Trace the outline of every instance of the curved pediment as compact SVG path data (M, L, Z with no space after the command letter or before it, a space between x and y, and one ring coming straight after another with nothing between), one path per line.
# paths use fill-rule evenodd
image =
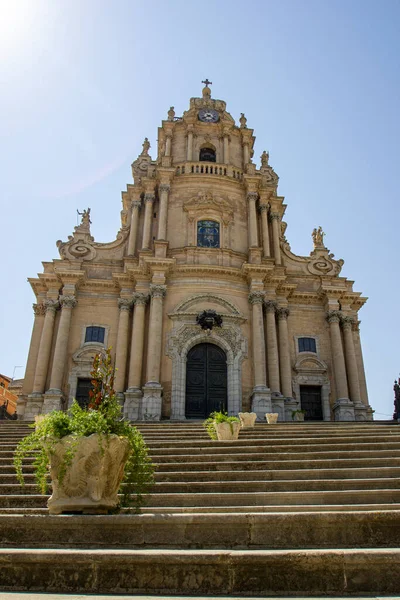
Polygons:
M75 363L86 362L90 362L92 365L95 355L100 353L105 355L105 350L101 344L86 344L85 346L80 348L73 354L72 358Z
M302 353L298 357L294 367L294 370L299 373L314 373L312 372L325 373L327 370L327 365L323 361L318 358L312 353Z
M227 314L231 314L239 316L243 316L237 307L231 302L214 294L197 294L181 302L174 310L172 314L179 314L191 312L196 312L202 306L202 310L210 308L218 309Z

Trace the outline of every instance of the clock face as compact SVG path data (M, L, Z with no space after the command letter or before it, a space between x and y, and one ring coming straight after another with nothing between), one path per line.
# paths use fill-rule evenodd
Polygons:
M218 112L212 109L204 109L200 110L198 115L200 120L204 122L209 122L214 123L218 121L219 120L219 116Z

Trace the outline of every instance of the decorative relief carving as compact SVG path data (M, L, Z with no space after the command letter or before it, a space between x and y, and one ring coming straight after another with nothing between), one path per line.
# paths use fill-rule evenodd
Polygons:
M144 202L146 203L150 203L154 202L155 198L155 194L153 193L146 193L144 197Z
M124 298L119 298L118 301L118 307L120 310L121 311L130 311L132 304L132 300Z
M48 299L44 301L44 305L46 313L49 312L53 312L55 313L60 307L58 300L54 300Z
M362 322L355 319L354 318L352 325L352 330L355 332L359 332L360 330L360 323Z
M327 313L327 319L329 323L339 323L342 317L342 315L341 311L337 310L332 310Z
M167 286L163 285L155 284L151 284L150 287L150 293L152 298L156 297L161 298L165 297L167 289Z
M71 309L75 307L77 303L77 299L72 295L61 295L59 299L61 306L67 308L71 308Z
M277 314L278 319L287 319L290 313L290 312L289 308L283 307L285 308L278 308L276 312Z
M278 306L276 301L271 300L267 300L263 302L267 313L275 313L277 310Z
M131 205L131 209L134 210L140 210L141 206L141 201L139 200L132 200Z
M252 201L257 201L258 197L258 193L256 192L248 192L247 195L247 199L249 202Z
M159 193L163 193L164 192L169 193L170 191L170 185L166 184L160 184L158 190L159 188Z
M264 302L265 294L263 291L254 291L250 293L249 292L248 299L249 301L252 305L260 303Z
M132 302L135 304L140 305L144 305L148 302L149 298L149 295L145 293L135 292L132 297Z
M259 209L261 213L264 212L268 212L270 206L268 202L267 204L260 204Z
M349 316L343 316L342 314L341 319L341 324L343 329L346 330L351 330L353 326L354 322L354 321L353 317Z
M35 303L32 305L35 316L44 316L46 311L46 309L43 303L35 304Z
M271 222L275 220L280 220L280 215L278 213L274 212L269 214L269 219Z
M222 327L223 320L221 315L217 314L215 310L209 309L210 310L205 310L198 314L196 318L196 322L203 330L207 330L211 331L214 326Z

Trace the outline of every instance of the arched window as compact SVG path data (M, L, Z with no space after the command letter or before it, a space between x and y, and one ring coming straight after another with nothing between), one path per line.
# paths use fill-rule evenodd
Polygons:
M85 337L85 343L87 342L91 342L104 343L105 332L105 328L97 326L91 326L86 328Z
M220 247L220 226L219 222L208 220L203 220L197 222L197 246L201 247L216 248Z
M204 147L206 148L201 148L200 151L199 160L202 161L212 162L216 162L216 154L215 149L214 149L210 147Z

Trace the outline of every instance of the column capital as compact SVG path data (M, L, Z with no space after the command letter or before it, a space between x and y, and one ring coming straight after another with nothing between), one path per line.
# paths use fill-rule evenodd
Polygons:
M125 298L119 298L118 301L118 306L121 312L122 311L130 311L132 304L132 300Z
M326 317L329 323L339 323L341 319L342 315L341 311L337 310L331 310L333 311L328 311L327 316L328 317Z
M262 303L266 294L262 291L254 291L249 293L248 298L249 301L252 305Z
M40 303L38 304L35 303L32 305L35 316L44 316L45 314L45 307L43 303Z
M154 202L155 198L155 194L153 193L146 193L144 197L144 202L146 203L150 203Z
M54 300L48 299L44 301L44 303L45 311L50 313L51 312L55 313L60 307L58 300Z
M361 321L354 319L352 325L352 329L353 331L358 332L360 331L360 327Z
M267 313L275 313L277 310L277 302L272 300L265 300L264 303L266 310Z
M145 293L135 292L132 297L132 300L133 304L138 305L144 305L148 302L149 296L149 295Z
M150 293L152 298L159 297L163 298L166 295L167 287L168 286L156 284L151 284L150 287Z
M135 209L140 210L142 204L140 200L132 200L131 203L131 207L133 211Z
M254 192L247 192L247 199L249 202L252 201L257 201L258 197L258 193L253 191Z
M59 299L62 308L71 308L71 309L75 307L77 303L77 298L73 295L61 295Z
M290 313L290 309L286 307L282 307L284 308L278 308L276 312L279 320L286 320L288 317Z
M269 218L271 222L275 220L280 220L280 216L279 213L273 212L271 214L270 212Z
M160 184L158 188L160 193L166 192L169 193L170 191L170 185L168 184L163 184L165 183L161 184Z
M354 322L354 318L350 316L344 316L342 315L340 321L341 319L341 324L343 329L346 330L351 330Z
M260 204L259 208L260 212L268 212L269 207L270 207L269 203L262 203L264 204Z

